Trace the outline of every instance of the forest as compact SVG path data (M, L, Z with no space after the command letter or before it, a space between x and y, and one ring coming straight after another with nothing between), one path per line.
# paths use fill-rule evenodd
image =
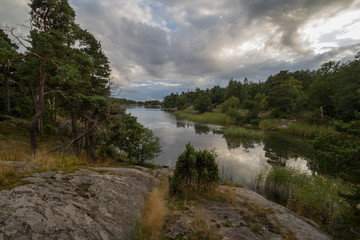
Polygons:
M291 72L287 70L283 70L276 74L268 77L266 81L255 83L250 81L246 78L241 81L232 79L228 82L228 86L224 88L217 85L210 89L202 90L198 88L194 91L178 93L173 93L165 97L163 103L164 108L175 108L179 110L183 110L190 106L192 106L201 113L219 110L224 113L234 116L238 121L243 123L250 122L256 123L259 118L258 114L268 112L269 117L280 118L297 118L322 122L326 122L326 120L341 120L345 122L350 122L359 118L360 102L360 53L358 53L353 61L343 63L332 61L323 64L319 70L302 70ZM246 114L242 114L239 110L245 110Z
M68 134L63 134L66 141L61 145L47 150L51 152L61 151L70 147L79 156L84 150L94 161L102 157L119 157L120 151L129 158L141 162L151 159L160 152L159 140L153 135L151 131L137 122L136 118L126 114L119 100L110 97L111 82L109 61L102 48L100 42L87 30L82 28L75 20L75 13L68 1L32 0L29 5L30 9L30 31L28 37L17 33L15 28L9 27L0 30L0 62L1 66L0 85L2 90L0 94L0 115L3 121L11 117L29 120L29 131L25 130L25 138L30 137L31 147L33 154L40 148L38 138L55 135L59 135L58 130L59 121L64 120L71 123L71 129ZM15 137L10 135L5 138Z

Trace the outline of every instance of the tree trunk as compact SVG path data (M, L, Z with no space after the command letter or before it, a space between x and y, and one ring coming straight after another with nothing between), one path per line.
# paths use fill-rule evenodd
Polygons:
M43 120L42 115L39 120L39 125L38 123L39 128L38 131L40 135L40 136L44 136L43 129Z
M48 58L42 59L41 58L40 69L40 83L38 105L38 107L32 121L30 125L30 133L31 143L31 147L35 156L37 148L36 131L40 119L41 119L43 111L44 103L44 88L46 79L45 66L45 62L47 59Z
M324 117L323 112L323 107L322 106L320 107L321 119L325 118Z
M94 137L92 133L88 138L88 150L90 155L95 162L96 160L96 156L94 148ZM97 114L97 109L95 108L92 113L91 117L91 121L88 123L88 127L89 129L93 128L96 114Z
M4 91L6 103L6 109L8 113L9 113L11 109L10 102L9 84L8 78L9 78L8 72L8 68L4 63L2 66L4 81Z
M71 111L71 118L72 134L72 138L75 139L78 137L78 133L77 118L75 111ZM74 142L74 146L76 154L79 155L80 151L79 146L79 141L75 141L77 142Z

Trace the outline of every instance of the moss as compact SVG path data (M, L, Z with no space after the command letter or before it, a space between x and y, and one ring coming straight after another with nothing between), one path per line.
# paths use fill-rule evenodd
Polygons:
M258 223L255 223L251 225L250 229L255 232L261 231L260 230L264 227L262 225Z
M234 226L230 223L232 222L227 221L221 224L225 227L226 227L230 228Z

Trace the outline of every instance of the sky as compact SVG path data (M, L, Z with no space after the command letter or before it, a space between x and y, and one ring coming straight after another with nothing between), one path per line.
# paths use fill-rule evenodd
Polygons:
M360 48L360 0L183 0L68 0L76 13L76 22L89 31L101 42L103 50L110 60L112 72L112 96L137 100L163 99L164 96L174 92L193 90L197 87L204 89L218 85L225 87L231 78L242 80L246 77L251 82L263 81L282 70L318 69L322 63L332 60L339 61L352 60ZM0 0L0 26L15 26L18 32L26 33L29 22L29 0Z

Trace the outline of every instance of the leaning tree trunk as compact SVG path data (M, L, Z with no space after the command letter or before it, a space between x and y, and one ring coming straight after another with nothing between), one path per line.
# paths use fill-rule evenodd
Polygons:
M6 109L8 113L9 113L11 109L10 104L10 99L9 86L9 82L8 68L4 63L2 66L4 81L4 91L6 103Z
M45 67L45 63L47 59L47 56L45 59L41 59L40 68L40 85L39 92L38 107L32 121L30 125L30 129L31 147L35 156L37 148L36 131L37 128L40 120L42 116L44 104L44 89L46 78Z

